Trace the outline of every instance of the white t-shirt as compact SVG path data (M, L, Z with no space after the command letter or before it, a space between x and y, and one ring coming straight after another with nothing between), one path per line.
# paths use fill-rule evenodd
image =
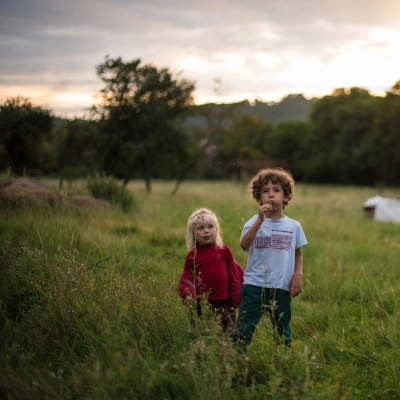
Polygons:
M264 220L249 250L250 252L244 277L244 284L248 284L261 287L284 289L288 291L290 282L294 273L295 255L295 249L305 245L308 243L300 223L286 216L277 220L267 218ZM241 236L241 238L254 223L259 216L255 214L250 220L245 223Z

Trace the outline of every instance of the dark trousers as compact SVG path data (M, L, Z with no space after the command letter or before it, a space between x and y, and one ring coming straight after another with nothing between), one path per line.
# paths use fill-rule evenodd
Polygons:
M235 310L230 303L229 299L225 300L217 300L199 301L197 305L197 314L200 318L203 314L202 309L205 307L210 307L212 312L214 313L220 326L221 326L224 332L231 332L235 329L236 321L236 315Z
M257 325L265 311L269 312L274 331L274 339L278 345L282 337L287 347L291 347L291 330L290 326L291 314L291 299L290 292L281 289L265 288L245 284L242 288L242 298L237 321L236 328L232 335L233 340L244 352L251 342Z

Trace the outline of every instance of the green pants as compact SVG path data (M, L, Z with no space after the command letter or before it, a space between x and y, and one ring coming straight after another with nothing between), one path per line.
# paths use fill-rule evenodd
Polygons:
M232 337L237 346L245 351L252 341L255 329L264 312L268 310L274 331L274 338L277 344L282 337L287 347L291 347L291 331L290 327L291 313L291 299L290 292L282 289L265 288L246 284L242 288L242 297L235 331L233 332Z

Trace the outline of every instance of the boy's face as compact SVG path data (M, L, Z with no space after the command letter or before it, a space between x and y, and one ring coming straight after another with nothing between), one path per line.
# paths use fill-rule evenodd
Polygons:
M261 190L260 199L259 201L260 205L265 203L271 204L273 212L284 210L283 209L284 202L289 199L285 196L284 192L280 183L275 183L275 184L268 180L268 183L263 186Z

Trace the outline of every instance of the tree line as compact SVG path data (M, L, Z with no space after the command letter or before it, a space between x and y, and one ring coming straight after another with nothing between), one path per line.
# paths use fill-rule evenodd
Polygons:
M126 62L119 58L113 59L107 56L96 68L96 73L104 85L100 92L101 103L92 107L89 119L59 119L48 109L33 105L31 101L20 96L6 99L0 106L0 172L10 168L14 175L21 175L25 169L41 170L46 174L58 174L61 181L101 173L121 179L125 186L131 179L144 179L147 191L151 191L151 179L176 179L175 193L184 179L230 179L237 176L238 161L285 160L296 180L305 182L368 185L399 185L400 171L397 167L400 151L400 80L393 85L384 96L373 96L366 90L357 87L336 89L332 94L313 100L307 120L290 120L273 123L253 114L243 112L243 104L195 105L192 96L196 84L174 73L167 68L157 68L150 64L143 65L139 59ZM202 124L188 123L199 118Z

